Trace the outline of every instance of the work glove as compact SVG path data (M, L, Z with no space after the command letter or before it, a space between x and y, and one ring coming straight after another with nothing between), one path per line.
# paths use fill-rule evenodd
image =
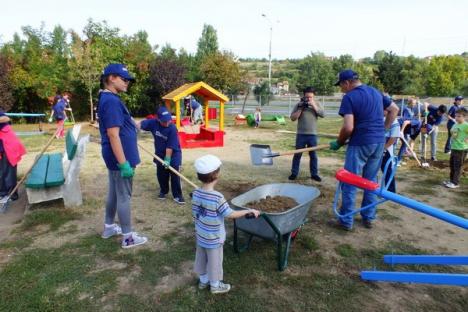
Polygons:
M171 158L170 156L165 156L164 160L163 165L166 169L170 166Z
M342 145L336 140L332 141L329 142L330 148L330 150L335 151L337 151Z
M427 111L425 112L424 113L424 117L427 117L429 114L429 112Z
M48 121L50 124L53 120L53 118L51 117L49 117Z
M121 177L126 178L130 178L134 176L134 170L130 165L128 161L127 161L122 164L118 164L118 169L119 167Z

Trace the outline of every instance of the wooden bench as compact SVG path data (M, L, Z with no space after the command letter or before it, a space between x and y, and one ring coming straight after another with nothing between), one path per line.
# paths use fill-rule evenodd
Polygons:
M37 162L28 176L26 183L26 189L29 204L37 203L62 198L66 207L73 206L77 206L82 204L82 198L81 189L79 181L79 175L81 164L85 154L86 145L89 141L89 135L79 137L81 125L75 125L73 129L69 129L65 137L65 150L63 154L59 153L43 154Z

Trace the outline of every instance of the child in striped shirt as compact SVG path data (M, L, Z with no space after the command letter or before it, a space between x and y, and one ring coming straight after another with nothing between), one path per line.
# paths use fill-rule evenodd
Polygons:
M210 290L212 294L229 293L231 286L222 282L223 278L223 245L226 238L226 233L224 223L224 218L229 218L233 219L243 217L250 213L257 217L259 216L259 211L252 209L236 211L232 210L222 194L218 192L214 189L219 177L221 162L218 157L211 155L206 155L197 159L194 164L199 180L203 183L202 187L195 190L192 195L192 212L195 224L196 240L196 252L194 270L199 275L199 289L204 289L210 286Z

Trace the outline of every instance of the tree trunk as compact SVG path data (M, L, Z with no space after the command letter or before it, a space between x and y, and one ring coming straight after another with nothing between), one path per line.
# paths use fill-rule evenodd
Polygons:
M89 101L90 105L91 123L94 123L94 111L92 95L92 88L89 88Z
M248 87L247 90L246 95L245 95L243 104L241 112L243 115L244 111L246 102L248 96L250 92L250 87Z

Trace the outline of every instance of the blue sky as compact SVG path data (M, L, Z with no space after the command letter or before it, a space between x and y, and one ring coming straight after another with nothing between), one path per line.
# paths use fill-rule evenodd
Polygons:
M169 43L176 48L184 47L189 52L196 52L196 44L205 23L213 25L217 31L220 48L231 51L239 57L268 57L269 31L269 22L260 15L266 14L273 24L272 57L281 59L288 58L301 58L313 51L320 51L330 56L350 54L357 58L372 56L376 50L391 50L400 55L412 54L419 56L460 53L468 50L468 0L452 0L436 1L432 0L354 1L331 0L327 1L283 0L249 0L227 1L221 0L175 1L123 0L101 1L84 0L70 1L46 0L36 1L12 0L3 5L0 17L0 44L11 40L14 32L21 32L21 26L30 25L38 29L43 21L47 31L59 24L66 29L72 28L80 33L89 18L99 21L106 20L110 26L119 28L122 34L132 35L139 30L148 31L150 43L154 45Z

